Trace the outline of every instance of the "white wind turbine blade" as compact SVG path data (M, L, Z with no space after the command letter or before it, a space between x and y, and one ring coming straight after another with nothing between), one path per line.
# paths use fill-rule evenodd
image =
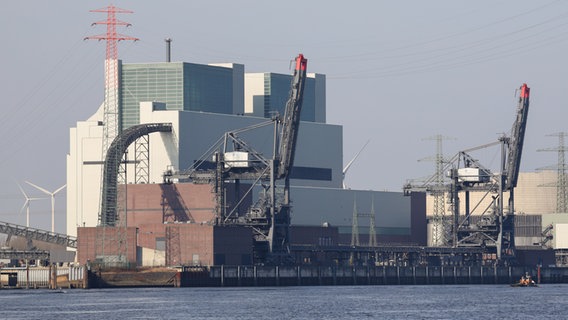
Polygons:
M28 199L26 199L21 209L20 210L20 214L22 214L22 213L29 203Z
M344 180L347 172L351 166L354 162L359 156L368 144L370 142L370 138L357 153L348 163L344 168L342 172L343 178L343 182L342 180L343 186L343 188L346 189L347 187Z
M22 187L18 182L17 184L20 190L24 196L27 201L28 197L28 196L25 192Z
M54 228L55 224L55 194L63 189L66 185L66 184L59 188L53 192L50 192L46 189L32 183L28 181L24 181L28 184L45 193L51 196L51 206L52 210L51 215L51 232L55 232Z
M48 195L52 195L52 193L45 189L32 183L28 181L24 181L28 184L45 193Z
M62 190L66 187L66 184L64 184L64 185L54 191L53 194L54 195L61 191Z
M25 201L20 211L20 214L25 208L26 210L26 227L29 227L29 207L30 199L23 189L21 185L20 184L16 182L16 183L18 186L23 195L24 195Z

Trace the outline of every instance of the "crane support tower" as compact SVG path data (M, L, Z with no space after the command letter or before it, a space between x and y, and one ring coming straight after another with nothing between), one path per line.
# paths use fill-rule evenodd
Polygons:
M504 135L494 142L459 152L446 163L442 171L447 173L451 182L441 186L437 184L435 175L420 185L406 184L403 189L407 195L414 191L433 193L442 191L447 193L452 213L451 232L452 236L449 243L453 247L482 247L489 253L495 253L498 263L505 264L512 263L515 256L514 237L514 190L517 185L529 107L530 88L524 83L520 88L516 117L509 136ZM481 164L477 159L470 155L471 152L497 145L501 145L501 162L496 174ZM479 194L481 200L472 206L470 199L471 191ZM506 192L508 195L508 207L504 205ZM485 200L491 204L485 206L481 203ZM460 212L462 200L464 212Z
M289 232L291 208L290 203L290 173L294 163L306 75L307 59L300 53L296 58L290 93L283 116L276 116L267 121L244 128L225 133L200 160L195 162L190 168L179 172L167 171L164 175L165 183L177 180L181 182L208 183L212 185L216 200L215 225L238 225L250 227L253 231L254 253L253 262L267 264L285 264L293 262L290 252ZM274 126L273 153L272 158L268 158L256 150L239 135L242 133L268 126ZM261 191L257 201L249 208L241 212L241 204L247 195L251 194L256 186L261 186ZM233 184L237 202L231 209L225 204L228 190L227 183ZM283 180L284 185L276 185L277 180ZM247 184L241 184L242 181L251 181ZM247 185L247 190L240 190Z

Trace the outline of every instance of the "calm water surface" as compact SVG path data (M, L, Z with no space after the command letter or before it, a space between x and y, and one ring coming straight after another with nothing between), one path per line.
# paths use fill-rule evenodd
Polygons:
M335 286L313 287L217 288L104 289L51 291L47 290L0 290L0 319L96 319L100 320L121 319L568 319L568 285L549 284L534 288L514 288L504 285L408 286Z

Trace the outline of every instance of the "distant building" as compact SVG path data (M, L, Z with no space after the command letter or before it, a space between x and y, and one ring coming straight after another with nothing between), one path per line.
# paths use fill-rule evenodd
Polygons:
M268 118L276 114L283 114L285 105L288 98L292 76L288 75L272 73L247 73L245 76L245 115ZM311 73L306 80L301 118L302 121L306 121L322 123L326 123L326 82L325 75Z
M193 111L226 114L242 114L244 110L244 66L239 64L228 64L206 65L182 62L174 62L170 63L149 63L121 64L121 83L120 90L122 130L140 123L139 112L139 103L145 101L157 101L165 103L167 110Z

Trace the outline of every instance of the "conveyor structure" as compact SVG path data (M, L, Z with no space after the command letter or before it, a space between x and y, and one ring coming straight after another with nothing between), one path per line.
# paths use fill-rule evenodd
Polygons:
M31 240L35 240L50 243L67 247L72 248L77 248L77 238L72 236L67 235L48 231L39 229L31 228L14 224L4 222L0 222L0 233L6 234L10 236L16 236L25 238Z

